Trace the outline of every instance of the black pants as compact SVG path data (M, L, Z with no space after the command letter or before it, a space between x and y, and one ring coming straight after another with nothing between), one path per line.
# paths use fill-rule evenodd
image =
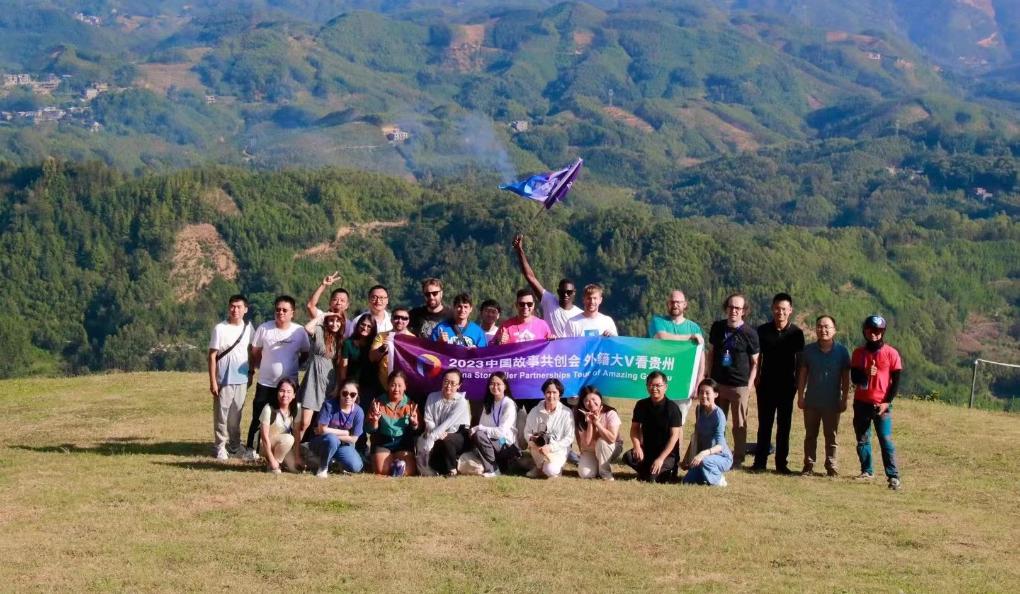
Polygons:
M259 432L260 426L260 422L259 418L262 412L263 407L271 404L277 396L277 389L259 384L256 384L256 389L252 404L252 417L247 436L246 447L253 448Z
M445 438L435 442L429 454L429 467L440 475L445 475L457 468L459 456L465 452L471 443L466 429L453 433L449 433Z
M771 387L763 385L757 390L758 408L758 427L754 466L762 468L766 467L774 422L776 425L776 452L775 463L777 469L788 468L789 441L796 388L792 386Z
M656 482L661 483L674 481L676 479L678 467L678 457L675 455L668 456L664 461L659 473L653 476L651 472L652 465L656 457L649 452L645 452L644 458L639 462L634 459L633 450L629 450L623 456L623 462L629 466L637 472L639 480L649 482Z

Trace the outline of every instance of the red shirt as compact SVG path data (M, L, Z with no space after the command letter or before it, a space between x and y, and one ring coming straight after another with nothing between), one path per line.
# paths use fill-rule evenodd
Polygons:
M873 376L868 375L868 386L864 388L860 385L856 386L854 399L856 401L873 404L882 404L891 384L891 372L902 370L902 363L898 351L885 343L877 352L872 353L863 346L856 348L853 352L851 359L851 367L861 369L870 374L870 368L874 362L877 367L877 374Z

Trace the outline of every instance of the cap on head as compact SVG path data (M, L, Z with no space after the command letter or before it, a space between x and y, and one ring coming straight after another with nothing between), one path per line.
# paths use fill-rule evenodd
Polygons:
M862 327L864 330L873 329L884 331L888 325L886 321L881 315L871 315L864 320Z

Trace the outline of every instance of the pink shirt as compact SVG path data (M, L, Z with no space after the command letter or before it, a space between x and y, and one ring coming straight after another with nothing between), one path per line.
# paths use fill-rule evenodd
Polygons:
M898 351L889 345L883 345L875 354L862 347L855 348L851 358L851 367L869 370L874 361L877 368L877 375L868 377L868 384L866 389L860 386L856 387L854 399L856 401L874 404L879 404L883 402L891 383L891 373L902 369L902 362Z
M497 341L501 341L505 332L507 336L506 344L524 342L536 340L546 340L551 335L551 331L545 320L534 316L525 321L518 316L509 319L504 322L496 333Z
M600 414L600 420L605 427L617 433L617 438L616 443L622 443L622 437L619 432L619 428L621 424L621 419L615 410L610 410ZM594 442L590 448L581 447L580 443L578 443L580 451L595 451ZM597 436L596 442L601 438Z

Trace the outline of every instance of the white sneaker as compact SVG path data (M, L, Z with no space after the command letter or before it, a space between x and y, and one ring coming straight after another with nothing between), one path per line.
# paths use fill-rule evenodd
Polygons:
M270 472L275 475L279 475L282 474L282 469L280 468L276 468L274 469L270 469Z
M721 476L719 481L716 486L721 487L727 487L728 485L725 476Z
M249 461L257 461L261 460L261 456L252 448L247 448L241 456L242 460Z
M315 475L317 479L318 478L323 479L328 478L328 469L322 469L318 471L317 471Z
M228 453L225 448L219 448L215 455L216 459L220 461L228 461L229 457Z
M483 472L481 476L485 478L492 478L501 476L501 474L499 470L498 469L490 472Z

